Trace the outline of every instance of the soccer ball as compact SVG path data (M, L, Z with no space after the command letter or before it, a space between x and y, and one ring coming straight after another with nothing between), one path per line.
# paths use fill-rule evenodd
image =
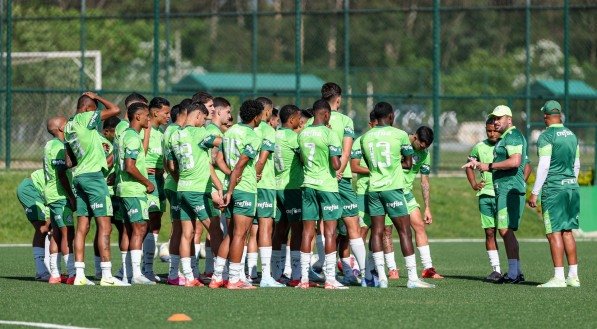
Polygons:
M159 254L158 252L161 261L164 262L168 262L170 261L169 246L169 240L168 242L161 244L159 248Z

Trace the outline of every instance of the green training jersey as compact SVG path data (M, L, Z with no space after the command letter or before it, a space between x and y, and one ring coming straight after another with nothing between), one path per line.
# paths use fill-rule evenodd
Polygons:
M263 121L254 130L256 134L261 140L261 152L265 151L269 152L266 162L262 170L261 178L256 186L261 189L276 189L275 172L274 164L273 159L273 154L275 150L275 140L276 132L270 125Z
M504 132L499 140L495 145L493 162L500 162L505 160L515 154L521 154L522 159L520 165L516 168L505 170L493 170L493 180L496 193L504 192L505 193L512 190L518 191L520 193L526 193L526 183L524 177L524 168L527 162L527 144L526 140L520 131L513 126Z
M123 132L130 127L130 123L129 122L125 120L122 120L116 125L115 130L115 135L114 140L117 140L120 135L122 135Z
M300 158L300 150L298 142L298 134L291 129L282 127L276 131L274 152L274 156L273 160L275 168L276 190L295 189L300 189L304 180L303 167Z
M45 192L45 176L44 169L38 169L33 172L30 177L33 183L33 184L40 194L43 196Z
M207 132L211 135L218 137L223 137L223 134L220 128L216 125L212 123L211 123L206 126ZM211 156L210 154L212 166L213 164L216 175L222 184L224 184L226 175L215 165L215 159L213 155L215 151L212 151Z
M421 173L421 175L430 175L430 167L431 163L428 149L421 150L417 150L413 148L412 163L411 169L403 169L404 173L405 185L404 191L407 192L412 191L413 187L414 181L418 173Z
M480 142L474 146L469 155L471 157L482 163L489 163L493 161L493 156L495 144L490 143L488 139ZM483 188L475 194L478 196L482 195L495 196L492 174L489 170L486 172L481 172L481 179L485 184Z
M370 130L362 136L361 143L362 154L370 171L369 192L387 191L405 188L404 172L402 166L402 160L404 156L409 156L413 155L413 150L407 133L395 127L379 125Z
M355 184L355 191L357 195L363 195L368 192L369 180L369 175L361 174L357 174ZM351 159L361 159L359 164L363 167L367 167L367 163L365 161L362 156L361 141L362 135L354 141L351 151Z
M139 133L131 128L127 128L120 137L118 146L119 154L119 169L117 176L116 194L121 197L141 197L146 195L146 187L126 172L124 162L125 164L125 159L135 159L135 166L144 177L148 177L146 164L145 161L145 153L142 144L142 139Z
M550 165L546 180L543 186L544 189L556 189L579 188L574 170L575 159L579 159L579 150L578 141L576 135L562 124L551 124L539 137L537 143L538 153L539 157L545 156L550 158Z
M179 173L179 178L177 188L178 191L188 191L206 193L211 191L211 173L209 169L211 159L209 151L212 147L215 136L208 133L205 127L187 126L173 133L171 139L173 152L178 163Z
M115 173L118 166L117 163L117 158L118 158L114 151L114 147L113 145L104 135L100 134L100 138L104 151L105 156L106 158L111 154L113 154L113 163L109 170L105 176L106 178L106 183L107 181L109 176ZM112 186L108 185L109 194L114 196L114 186Z
M352 139L355 137L353 120L349 117L337 111L332 111L330 116L329 125L336 136L340 141L341 148L343 145L343 140L346 136ZM350 165L348 163L343 173L343 178L352 178L352 173L350 169ZM311 125L313 121L313 118L310 118L307 123L307 125Z
M223 142L223 151L225 160L230 169L233 170L242 155L246 155L249 159L243 171L240 182L236 186L236 190L252 193L257 193L257 183L256 178L255 163L259 154L262 141L250 126L242 123L234 124L224 135Z
M330 158L336 156L341 156L341 143L336 134L330 129L322 125L312 125L307 127L300 133L298 138L304 173L304 180L303 187L307 187L321 191L330 192L338 192L338 181L336 177L336 172L333 168L330 162Z
M58 176L58 172L62 170L67 170L67 175L70 176L70 171L66 167L66 151L64 143L57 138L54 138L47 142L44 148L44 157L43 161L45 181L45 185L44 192L46 203L49 204L56 201L66 199L66 192L59 180Z
M65 139L74 154L76 158L77 164L73 171L73 176L77 176L81 174L97 172L101 171L106 173L108 168L100 138L100 134L96 129L99 122L101 122L101 110L78 113L74 116L70 118L65 127Z
M163 169L163 159L162 144L163 134L160 129L152 126L150 132L148 148L147 149L145 161L147 168ZM140 134L144 139L144 130L143 129Z
M179 125L175 123L171 123L173 124L168 125L163 134L162 143L163 158L167 161L171 160L175 160L175 156L172 147L172 137L173 133L180 129ZM164 188L173 191L177 191L177 184L173 177L169 173L165 180Z

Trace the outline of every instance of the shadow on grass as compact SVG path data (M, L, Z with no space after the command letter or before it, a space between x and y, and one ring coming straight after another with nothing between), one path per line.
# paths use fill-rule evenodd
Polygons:
M462 280L471 281L475 281L482 282L490 284L494 284L494 283L486 281L484 277L475 276L459 275L444 275L445 278L450 279ZM541 284L540 282L529 281L525 281L517 284L520 285L531 286L535 286Z
M41 282L44 283L44 281L37 280L33 277L29 276L0 276L0 279L5 279L21 281L37 282Z

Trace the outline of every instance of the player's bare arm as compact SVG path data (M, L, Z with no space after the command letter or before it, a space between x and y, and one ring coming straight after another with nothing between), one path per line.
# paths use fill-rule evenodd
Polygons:
M344 137L342 143L342 154L340 158L340 161L341 165L339 169L337 169L336 175L338 179L342 179L343 173L350 159L350 155L352 148L353 142L353 138L351 137Z
M131 158L126 158L124 162L125 170L128 174L132 176L133 178L146 187L147 194L148 193L152 193L155 188L153 184L146 178L141 174L136 166L136 160Z
M236 165L232 171L230 175L230 180L228 189L224 198L224 202L227 206L231 199L233 191L237 185L239 180L241 177L245 167L248 163L250 159L247 155L242 154L239 159Z
M360 159L357 159L355 158L350 160L350 164L351 170L353 173L367 175L370 173L369 169L360 165Z
M105 108L101 113L101 119L102 121L108 118L119 115L121 111L119 107L115 104L100 96L92 92L89 91L82 94L85 95L92 99L92 100L96 100L103 104Z
M430 206L430 187L429 176L427 175L421 175L421 188L425 206L424 218L423 219L426 224L431 224L433 220L432 217Z

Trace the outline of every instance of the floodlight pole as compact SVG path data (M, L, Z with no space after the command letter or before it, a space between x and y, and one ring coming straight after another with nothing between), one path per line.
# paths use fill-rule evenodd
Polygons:
M564 0L564 11L563 15L564 25L564 84L564 109L563 109L565 120L570 123L569 112L569 80L570 76L569 71L569 18L569 0Z
M6 21L6 31L7 35L6 40L6 96L6 109L5 132L5 165L6 169L10 169L11 163L11 125L12 103L12 57L11 59L13 30L12 21L12 0L7 0Z
M80 58L81 63L79 71L79 88L81 93L86 92L85 81L85 59L86 37L87 37L86 32L86 0L81 0L80 2L81 6L80 11L80 46L81 60Z
M152 82L152 92L154 97L158 96L159 90L159 26L160 0L154 0L154 10L153 17L154 21L153 28L153 49L154 55L153 59Z

